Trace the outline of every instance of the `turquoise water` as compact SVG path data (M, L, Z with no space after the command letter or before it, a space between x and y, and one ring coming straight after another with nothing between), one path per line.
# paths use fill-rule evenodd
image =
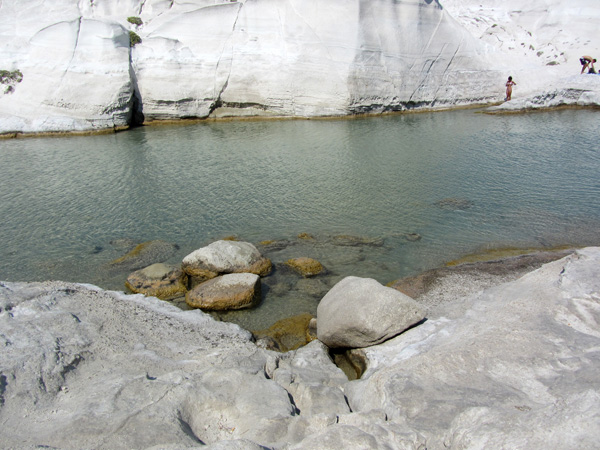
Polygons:
M111 135L0 140L1 181L0 185L0 279L14 281L57 279L95 284L105 288L123 290L126 273L110 273L103 269L108 262L122 255L125 249L110 243L125 237L137 243L158 238L180 246L168 262L179 263L187 253L229 234L256 244L280 269L263 281L263 303L253 311L227 314L224 318L254 329L269 325L277 319L301 312L315 312L320 295L345 275L372 277L384 283L434 267L466 254L497 246L548 247L567 244L590 245L600 242L599 119L598 111L575 110L500 116L466 110L343 120L308 120L209 122L183 126L144 127ZM289 257L307 256L319 259L328 269L327 275L315 280L303 281L278 266ZM339 245L336 235L360 236L363 245ZM278 247L261 247L259 241L280 240ZM300 233L310 233L312 240L297 239Z

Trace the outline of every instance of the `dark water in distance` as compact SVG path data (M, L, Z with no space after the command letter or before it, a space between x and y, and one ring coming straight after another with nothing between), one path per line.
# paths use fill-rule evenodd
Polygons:
M168 262L178 264L187 253L229 234L258 245L262 240L289 240L288 245L278 251L263 249L276 265L291 257L307 256L319 259L330 270L327 277L305 281L279 270L263 281L265 294L261 306L251 312L231 313L224 317L251 328L266 326L283 317L303 312L314 313L322 293L345 275L372 277L383 283L438 266L451 259L497 246L544 247L567 244L590 245L600 242L600 155L598 149L600 126L598 111L570 110L530 114L495 116L467 110L344 120L307 120L208 122L184 126L145 127L111 135L0 140L0 218L0 280L17 281L56 279L97 284L104 288L123 290L126 274L108 274L102 267L124 253L109 242L127 237L138 242L160 239L178 244L180 250ZM383 245L339 246L333 237L342 234L382 240ZM296 238L300 232L314 235L312 242ZM406 233L416 233L422 238L413 242Z

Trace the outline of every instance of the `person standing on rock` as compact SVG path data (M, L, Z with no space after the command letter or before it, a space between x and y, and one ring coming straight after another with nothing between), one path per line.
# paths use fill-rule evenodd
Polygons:
M580 58L580 60L582 67L581 74L583 74L588 67L590 67L588 73L596 73L596 72L593 65L596 61L597 60L591 57L592 56L585 55Z
M507 81L506 84L506 96L505 101L509 101L511 100L512 92L512 87L517 84L512 80L512 76L509 76Z

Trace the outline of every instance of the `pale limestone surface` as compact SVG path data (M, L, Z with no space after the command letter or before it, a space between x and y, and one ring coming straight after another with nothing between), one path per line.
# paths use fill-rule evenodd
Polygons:
M600 333L600 248L589 248L547 265L515 281L492 288L464 300L470 307L462 317L452 320L442 318L430 321L381 345L363 350L371 363L361 380L349 383L345 390L353 411L368 411L373 408L383 408L392 422L396 416L424 434L430 449L521 448L546 448L549 442L554 449L596 448L600 427L600 380L598 376Z
M484 6L479 0L333 0L325 2L314 0L54 0L3 0L0 4L0 70L21 70L24 79L9 92L0 88L0 133L98 130L124 127L144 116L145 120L257 115L303 117L374 113L415 108L433 108L502 101L506 78L510 73L517 83L512 99L537 98L542 106L552 106L557 99L538 95L557 90L559 96L572 97L561 89L565 77L580 73L578 58L583 54L600 55L596 29L600 13L594 0L489 1ZM598 86L587 78L583 104L598 104ZM143 41L130 49L129 30L138 34ZM128 16L139 17L144 23L139 26L128 23Z
M0 283L0 442L6 448L162 448L167 449L200 448L204 442L211 448L270 449L434 449L540 448L595 449L600 438L600 331L600 248L586 248L513 281L462 298L453 296L447 301L462 304L451 318L434 318L384 343L362 350L367 358L367 369L360 380L348 381L328 357L326 347L317 341L285 355L258 348L247 332L232 324L215 321L199 311L182 311L157 299L106 291L91 286L68 283Z

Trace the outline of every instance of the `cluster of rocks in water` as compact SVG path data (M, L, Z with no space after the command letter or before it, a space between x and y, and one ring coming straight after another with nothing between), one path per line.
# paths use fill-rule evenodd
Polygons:
M308 313L278 321L267 330L258 330L254 333L259 344L267 348L285 351L296 348L317 338L331 348L358 348L379 343L396 335L424 319L426 311L409 297L370 278L346 277L340 281L320 300L317 311L318 321ZM201 309L205 311L231 311L256 306L261 300L261 278L270 274L273 267L271 260L263 256L252 243L234 240L218 240L187 255L179 267L158 262L133 272L127 277L126 287L133 292L168 300L184 297L188 307ZM169 252L168 244L161 241L152 241L139 245L126 255L112 262L112 266L119 266L136 257L137 264L148 261L145 255L151 258L157 250ZM299 276L306 279L325 273L326 269L318 260L308 257L289 258L284 265ZM364 245L383 246L383 240L344 235L332 237L337 245L347 246ZM278 243L265 241L264 246L274 246ZM310 235L300 235L299 239L311 239Z

